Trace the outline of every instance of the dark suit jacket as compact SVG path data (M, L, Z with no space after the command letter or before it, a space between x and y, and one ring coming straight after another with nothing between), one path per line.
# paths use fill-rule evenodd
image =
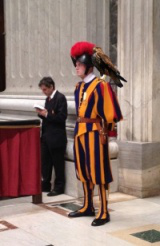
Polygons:
M58 91L57 90L53 98L49 102L48 97L45 102L45 107L48 111L48 114L46 118L39 115L39 117L43 119L42 124L42 140L47 142L48 145L52 148L52 147L55 148L63 147L66 145L67 139L66 134L65 123L67 116L67 103L66 99L64 95Z

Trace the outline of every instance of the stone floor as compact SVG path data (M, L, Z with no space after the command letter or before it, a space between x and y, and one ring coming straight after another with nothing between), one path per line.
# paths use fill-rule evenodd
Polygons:
M72 219L67 217L68 212L72 211L82 205L82 199L78 199L65 195L60 195L56 197L47 197L45 192L43 195L43 204L37 205L32 204L32 197L25 197L14 199L0 200L0 246L72 246L121 246L138 245L142 246L153 245L160 245L160 196L151 198L141 199L120 193L112 193L109 197L109 207L111 219L111 222L99 227L92 227L91 223L94 218L89 217L77 218ZM96 209L98 206L98 197L94 197L94 202Z

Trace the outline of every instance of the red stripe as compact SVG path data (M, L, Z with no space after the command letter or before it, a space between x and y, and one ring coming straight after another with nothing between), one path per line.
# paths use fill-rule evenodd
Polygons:
M88 99L88 103L90 100L92 95L91 93Z
M104 99L104 87L103 83L100 83L100 86L101 94L103 97Z
M111 131L108 131L108 136L111 137L117 137L117 131L115 130Z

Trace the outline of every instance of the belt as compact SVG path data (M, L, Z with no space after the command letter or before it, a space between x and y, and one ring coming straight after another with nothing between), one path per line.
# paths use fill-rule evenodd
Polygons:
M100 123L101 121L101 119L99 118L88 118L78 117L77 120L77 122L82 123Z
M98 132L99 132L99 134L101 142L103 145L107 143L107 130L108 132L107 122L102 121L101 119L99 118L88 118L78 117L77 120L77 122L82 123L96 123ZM102 126L98 123L101 123L102 122Z

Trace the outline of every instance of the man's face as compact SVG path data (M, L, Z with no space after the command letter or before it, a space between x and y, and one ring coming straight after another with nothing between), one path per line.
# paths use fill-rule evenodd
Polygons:
M44 85L40 86L40 88L44 94L48 97L49 95L50 97L52 93L54 89L53 90L53 86L49 87L49 88Z
M76 63L76 72L77 76L81 77L83 79L86 75L85 76L86 67L82 62L81 64L78 60Z

